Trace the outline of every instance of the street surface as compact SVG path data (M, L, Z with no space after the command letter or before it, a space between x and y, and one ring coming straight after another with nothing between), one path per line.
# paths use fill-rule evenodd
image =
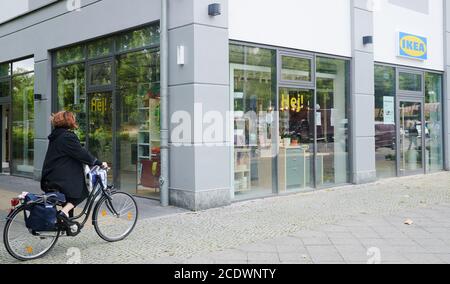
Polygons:
M71 251L79 251L80 263L217 263L221 264L236 263L430 263L450 263L450 173L444 172L435 174L384 180L368 185L349 186L307 193L236 203L227 207L198 212L189 212L171 207L162 209L156 202L140 201L140 210L144 213L132 235L124 241L117 243L106 243L97 236L92 226L87 226L78 238L62 238L47 257L30 263L64 263L73 262ZM9 198L26 188L36 190L36 183L22 179L0 176L0 212L5 213L8 206ZM0 250L0 263L18 263L8 256L2 244ZM414 222L411 226L403 223L408 219ZM3 230L3 220L0 225Z

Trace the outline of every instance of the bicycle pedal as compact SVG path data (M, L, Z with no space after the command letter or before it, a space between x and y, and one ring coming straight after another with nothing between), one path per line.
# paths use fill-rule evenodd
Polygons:
M72 224L74 225L69 226L71 227L65 229L67 236L74 237L78 236L81 232L82 227L81 224L77 223Z

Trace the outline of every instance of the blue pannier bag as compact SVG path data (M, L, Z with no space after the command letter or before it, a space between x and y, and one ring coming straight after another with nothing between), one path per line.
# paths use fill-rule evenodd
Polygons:
M25 204L36 203L30 207L29 214L25 214L25 219L26 227L32 231L41 232L50 232L56 230L57 217L57 213L56 204L62 204L66 202L65 195L58 193L49 193L42 195L28 194L25 198Z

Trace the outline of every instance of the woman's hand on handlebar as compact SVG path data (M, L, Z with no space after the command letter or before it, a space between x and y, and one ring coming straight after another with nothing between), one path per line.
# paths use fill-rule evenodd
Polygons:
M103 162L101 167L104 169L110 169L107 162Z

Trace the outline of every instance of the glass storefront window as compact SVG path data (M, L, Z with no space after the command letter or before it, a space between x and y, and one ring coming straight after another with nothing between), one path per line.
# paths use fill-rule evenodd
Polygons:
M118 142L120 161L120 188L128 191L137 189L138 195L159 198L159 182L161 162L160 151L160 117L159 52L155 51L144 50L119 56L117 60L118 100L118 127L119 131Z
M286 81L302 81L311 82L311 69L312 63L311 59L283 55L281 58L281 80Z
M113 108L112 101L113 97L112 92L102 92L100 93L92 93L88 94L88 118L89 123L87 139L89 150L92 154L100 160L108 163L113 169L115 165L113 157ZM111 178L112 172L109 172L110 178Z
M350 180L348 145L348 131L349 127L347 113L348 115L349 77L350 71L349 62L345 60L318 57L316 61L317 67L316 79L317 83L317 104L316 108L317 146L317 159L316 166L317 186L323 186L346 183Z
M443 86L443 78L441 74L431 73L423 73L411 71L399 71L398 86L399 94L396 93L395 67L375 66L375 102L376 150L377 174L379 178L393 177L397 175L397 159L399 159L398 166L399 175L406 175L424 172L424 167L428 173L443 170L443 108L442 104ZM400 140L397 145L397 134ZM398 111L400 117L396 117ZM396 125L397 120L401 123ZM397 147L399 154L397 158Z
M151 198L159 198L159 184L161 161L160 154L160 54L157 47L150 49L151 46L159 42L159 26L152 26L89 42L85 44L55 52L55 72L57 91L57 110L68 110L76 113L80 128L76 131L80 139L92 153L113 166L110 179L120 186L121 190ZM88 57L84 58L84 49ZM69 64L80 60L80 62Z
M75 131L83 144L86 142L87 121L86 106L85 77L85 66L83 62L79 64L71 65L56 69L56 80L58 96L58 110L70 111L76 114L79 129Z
M56 51L56 57L55 55L57 65L72 63L84 60L85 58L85 50L84 45L79 45L72 47L63 49Z
M273 135L275 115L276 81L276 54L274 50L236 45L230 45L231 95L234 99L234 191L237 199L270 194L273 192L273 151L272 147L274 139Z
M399 72L399 90L404 91L422 92L422 75L420 74L401 72Z
M34 139L35 135L34 128L34 58L27 59L0 65L0 84L0 98L2 98L2 104L0 104L2 133L0 135L2 141L2 145L0 151L2 155L2 163L1 172L7 172L16 175L30 177L34 176Z
M89 86L100 86L111 85L112 83L112 64L110 61L106 62L105 62L89 65Z
M0 64L0 77L3 77L10 76L11 71L11 67L10 63L4 63Z
M276 51L262 48L231 44L230 51L231 89L234 100L234 179L235 199L250 198L277 193L309 190L319 187L348 183L350 179L348 110L350 90L349 78L350 74L350 65L349 60L318 57L314 65L315 57L283 53L279 56L280 72L278 77L276 71L277 62ZM279 81L278 97L276 87ZM311 69L316 65L316 70Z
M442 112L442 99L443 89L442 74L425 73L425 105L424 109L425 117L425 126L426 150L425 154L427 169L428 172L433 172L443 170L443 135Z
M88 59L91 59L109 55L112 54L113 50L114 39L112 38L107 38L103 39L97 40L88 44L87 47Z
M30 58L25 60L14 62L12 63L13 71L13 75L26 73L31 72L34 70L34 58Z
M10 96L10 80L6 80L4 81L0 81L0 97L6 97Z
M376 163L377 174L378 178L396 177L396 114L395 99L396 89L395 68L391 67L375 65L375 141Z
M148 46L154 45L159 43L160 37L159 26L151 26L119 35L116 40L116 44L118 51L125 51Z
M19 175L32 176L34 173L34 73L29 73L24 75L14 76L12 81L13 85L12 102L12 167L13 174Z
M159 26L151 26L139 29L122 33L115 36L95 40L90 42L58 50L55 53L55 65L59 65L68 64L101 57L106 57L111 55L115 52L121 52L148 47L159 44L160 36Z
M11 172L10 165L10 157L11 159L10 150L10 128L9 124L11 116L10 105L6 104L0 104L0 131L1 129L0 136L1 145L0 143L1 160L0 162L1 164L0 173L5 173L9 174Z

